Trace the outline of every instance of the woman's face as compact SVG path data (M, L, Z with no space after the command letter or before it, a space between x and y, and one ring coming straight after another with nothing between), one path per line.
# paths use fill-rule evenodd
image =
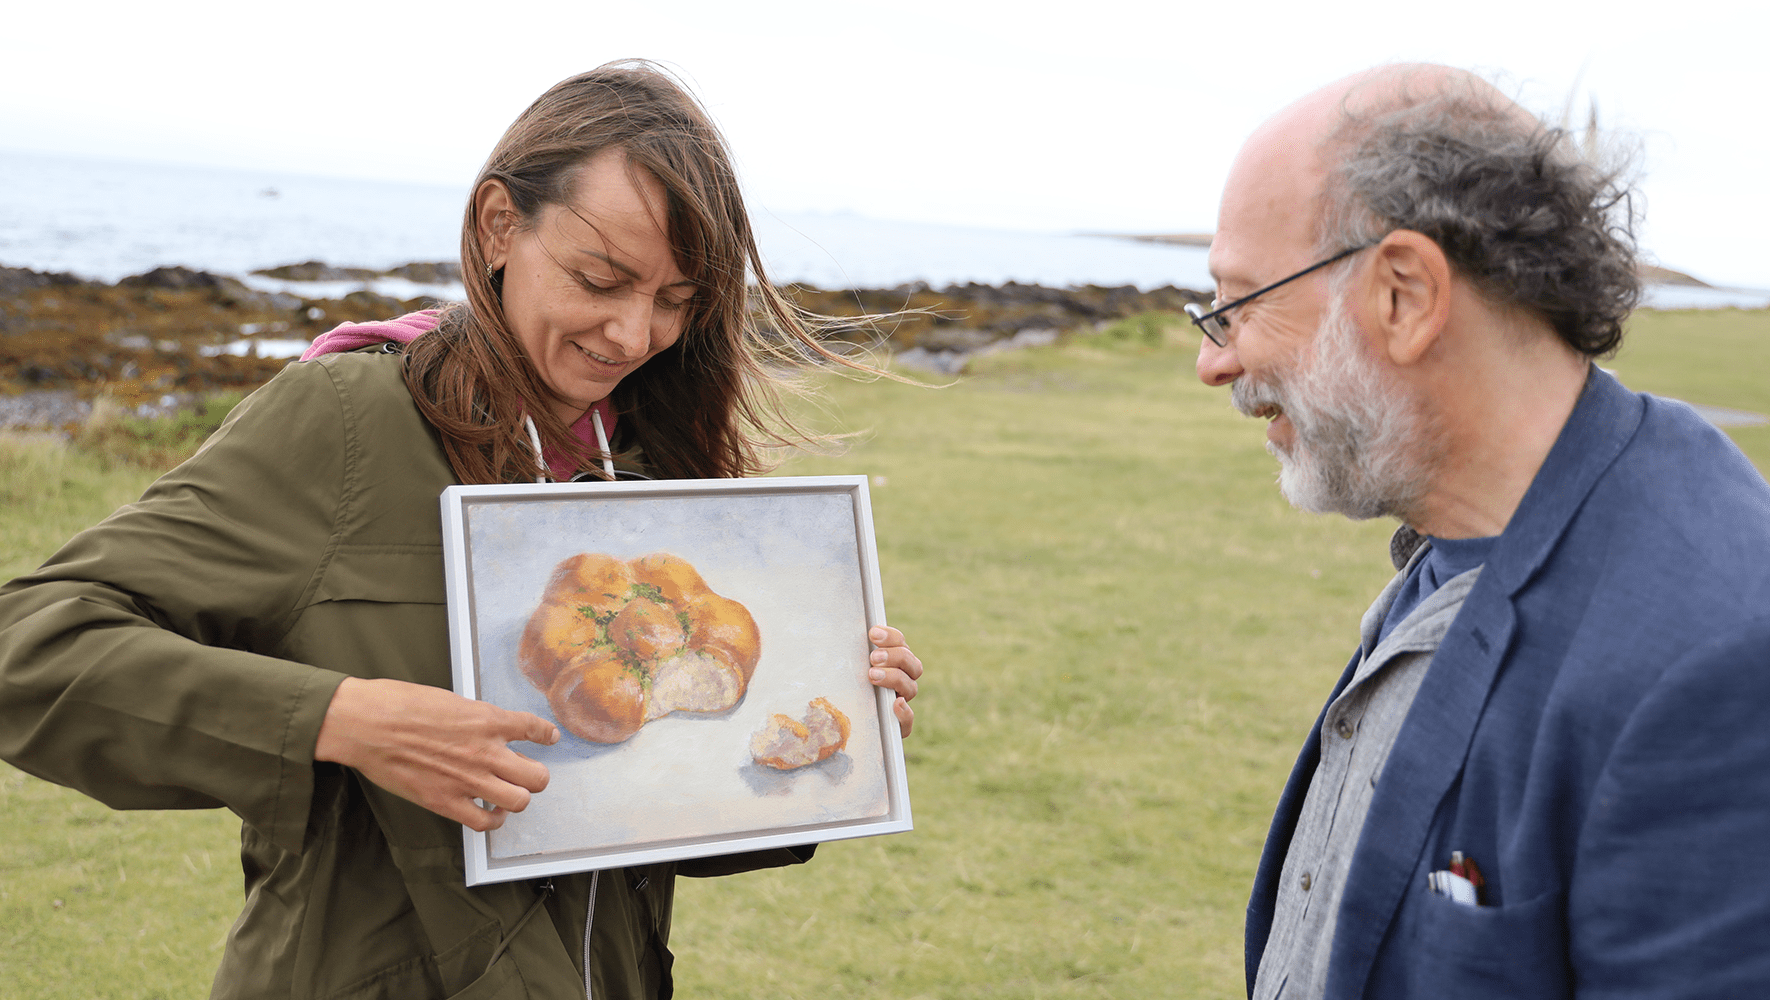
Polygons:
M526 225L519 224L504 187L492 181L482 186L477 212L491 265L503 269L502 301L507 320L544 382L561 398L554 410L568 425L636 369L679 338L696 287L682 275L667 235L665 189L649 172L630 166L623 151L608 149L580 166L569 205L545 204Z

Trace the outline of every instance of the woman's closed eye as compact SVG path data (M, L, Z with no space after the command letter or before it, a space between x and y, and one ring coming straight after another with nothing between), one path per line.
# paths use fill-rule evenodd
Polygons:
M625 277L579 273L574 276L580 286L595 295L608 296L621 295L633 291L633 282ZM655 305L661 309L673 312L687 308L694 298L692 291L666 289L652 295Z
M608 295L621 293L630 287L630 282L620 277L611 275L595 275L581 272L573 275L578 285L595 294Z

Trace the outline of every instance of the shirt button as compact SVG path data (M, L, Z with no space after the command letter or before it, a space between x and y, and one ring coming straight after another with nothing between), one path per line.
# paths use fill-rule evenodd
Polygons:
M1310 890L1312 882L1311 875L1305 871L1300 877L1300 885L1302 890L1306 892Z
M1336 731L1341 738L1346 740L1350 740L1354 733L1354 727L1347 719L1341 718L1336 724Z

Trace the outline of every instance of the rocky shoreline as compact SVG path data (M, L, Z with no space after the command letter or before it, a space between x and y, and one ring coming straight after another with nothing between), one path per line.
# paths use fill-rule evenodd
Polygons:
M143 416L168 411L217 391L252 389L276 374L302 345L339 322L381 319L440 303L428 293L400 299L372 287L437 288L459 283L458 265L448 262L416 262L386 271L336 267L311 261L253 272L259 288L237 278L179 267L163 267L110 284L58 273L0 266L0 428L59 428L82 422L100 394ZM784 289L801 307L826 316L857 319L852 325L836 322L830 336L884 346L907 365L954 374L977 354L1042 343L1152 310L1176 311L1206 294L1172 287L1143 291L1130 286L1057 288L1011 283L1000 286L968 284L936 289L921 283L887 289L828 290L797 284ZM897 314L879 325L858 322L864 314Z
M312 297L255 289L235 278L179 267L159 268L109 284L66 274L0 266L0 427L63 427L85 419L96 396L109 396L126 411L144 415L164 412L218 391L255 388L287 364L286 352L256 350L259 343L310 340L340 321L380 318L432 304L430 299L399 300L363 288L337 297Z

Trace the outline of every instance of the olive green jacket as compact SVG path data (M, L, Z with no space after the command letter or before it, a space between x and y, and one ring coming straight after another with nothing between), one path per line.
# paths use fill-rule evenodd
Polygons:
M335 687L347 676L392 678L443 687L451 686L438 497L455 479L435 436L404 388L398 355L358 352L296 363L244 401L198 453L105 521L77 536L39 570L0 588L0 757L33 774L82 791L116 808L229 808L241 817L246 906L230 933L212 996L222 998L560 998L584 995L586 950L596 999L670 996L669 926L675 874L716 874L803 861L809 849L702 860L468 888L463 882L462 827L377 787L350 770L312 759L317 733ZM588 943L584 931L594 885L594 918Z

